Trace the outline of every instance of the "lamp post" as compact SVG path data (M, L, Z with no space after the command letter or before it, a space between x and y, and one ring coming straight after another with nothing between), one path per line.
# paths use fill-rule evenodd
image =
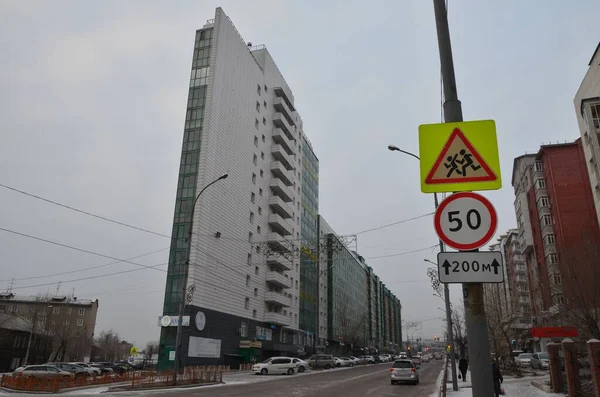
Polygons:
M174 365L173 385L177 385L177 378L179 371L181 355L181 344L183 315L185 304L187 287L187 283L189 271L191 251L192 243L191 245L195 207L199 198L206 189L219 181L227 178L229 173L225 173L215 180L206 185L195 198L192 205L189 229L188 234L186 262L184 268L184 274L182 286L181 297L179 304L178 319L176 339Z
M452 342L453 338L451 319L450 296L448 284L444 282L444 298L446 305L446 318L448 330L448 338L450 342ZM453 390L458 392L458 382L456 368L454 349L454 344L450 343L451 347L451 367ZM410 156L420 161L420 157L410 152L401 149L393 145L389 145L388 148L391 151L397 151ZM437 193L434 193L434 206L437 211L439 204ZM440 252L445 252L444 242L439 238L439 246Z

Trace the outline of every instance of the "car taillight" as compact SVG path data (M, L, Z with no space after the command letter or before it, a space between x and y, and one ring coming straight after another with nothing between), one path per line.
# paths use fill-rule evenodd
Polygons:
M394 372L394 368L391 368L390 371L392 374Z
M412 373L416 372L416 369L415 368L411 368L411 372L414 372Z

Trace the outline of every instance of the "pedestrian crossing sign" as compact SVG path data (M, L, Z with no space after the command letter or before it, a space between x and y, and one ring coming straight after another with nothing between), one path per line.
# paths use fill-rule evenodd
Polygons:
M419 126L419 144L421 189L424 193L490 190L499 190L502 186L499 156L495 124L494 120L483 120L454 123L428 124Z

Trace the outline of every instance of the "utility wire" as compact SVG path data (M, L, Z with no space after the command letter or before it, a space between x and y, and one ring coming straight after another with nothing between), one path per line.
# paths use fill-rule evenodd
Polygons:
M363 230L353 234L357 235L362 234L374 231L404 223L422 218L433 215L434 213L435 212L430 212L432 213L429 213L414 217L403 220L396 222L391 223L376 227L369 229Z
M119 262L123 262L131 264L145 268L151 269L163 272L167 272L165 270L159 269L127 260L118 258L88 250L60 243L50 240L19 232L12 230L0 227L0 231L2 231L28 238L69 249L105 258L114 260Z
M58 273L51 274L40 276L35 276L29 277L0 280L0 282L8 282L12 280L17 281L30 280L34 279L47 278L69 274L87 271L109 266L123 262L120 259L119 261L115 261L104 264L83 269L69 271ZM165 248L147 253L132 257L126 259L127 261L151 255L160 252L170 249L167 247Z
M364 258L367 259L379 259L393 257L400 256L427 250L434 249L438 247L438 243L434 245L422 248L404 252L394 254L371 257Z

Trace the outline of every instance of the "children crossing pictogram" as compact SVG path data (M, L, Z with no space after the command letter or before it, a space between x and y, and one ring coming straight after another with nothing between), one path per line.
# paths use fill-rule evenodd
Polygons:
M495 181L497 177L492 170L465 136L459 128L455 128L450 136L425 180L426 183L431 184L466 182L472 182Z

